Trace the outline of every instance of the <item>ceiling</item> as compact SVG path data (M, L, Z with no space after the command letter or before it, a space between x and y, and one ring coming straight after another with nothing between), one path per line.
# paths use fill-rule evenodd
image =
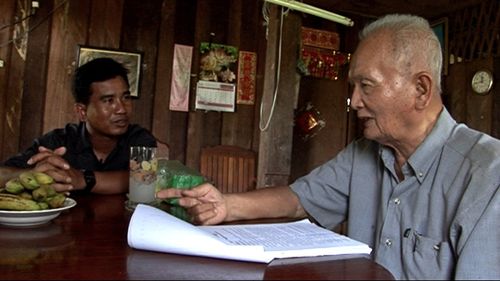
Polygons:
M341 14L341 13L359 15L366 17L377 17L389 13L409 13L419 15L431 20L452 12L463 9L467 7L474 6L482 2L484 0L302 0L304 3L336 13Z

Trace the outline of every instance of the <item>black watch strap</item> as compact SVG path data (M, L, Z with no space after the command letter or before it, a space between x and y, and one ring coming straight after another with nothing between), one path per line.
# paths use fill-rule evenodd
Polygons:
M91 192L96 183L95 175L93 171L84 169L82 171L83 173L86 185L84 189L87 192Z

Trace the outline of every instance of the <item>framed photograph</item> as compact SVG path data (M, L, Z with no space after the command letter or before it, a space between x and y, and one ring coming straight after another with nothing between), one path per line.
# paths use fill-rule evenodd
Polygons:
M431 22L431 27L437 36L440 42L442 48L443 54L443 71L444 75L447 75L448 73L449 56L448 51L448 19L446 18L442 18L432 23Z
M141 66L142 54L139 52L128 52L117 50L109 49L97 48L86 46L79 46L78 53L78 66L79 66L93 59L103 57L108 57L113 59L123 64L125 68L127 68L129 72L128 74L128 78L130 86L130 92L133 97L139 97L139 87L141 70Z

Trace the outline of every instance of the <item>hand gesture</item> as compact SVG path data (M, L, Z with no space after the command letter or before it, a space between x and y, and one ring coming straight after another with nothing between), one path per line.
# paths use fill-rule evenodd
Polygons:
M188 190L172 188L165 189L157 192L156 197L160 199L177 198L179 205L185 208L190 216L193 223L203 225L211 225L223 222L227 215L227 207L225 197L220 191L211 184L205 183Z
M78 171L71 168L68 162L62 157L66 152L66 147L60 147L53 150L40 146L39 148L39 152L33 156L28 160L28 164L36 166L33 170L46 173L54 179L54 183L52 185L56 191L61 192L66 192L70 191L74 189L73 183L73 179L78 175Z

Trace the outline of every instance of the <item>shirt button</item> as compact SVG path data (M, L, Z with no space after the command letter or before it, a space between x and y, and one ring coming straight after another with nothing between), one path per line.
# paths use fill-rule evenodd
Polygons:
M421 172L419 172L418 175L419 177L423 177L423 173Z
M391 247L392 245L392 240L390 239L386 239L385 242L386 246Z
M401 203L400 199L399 198L395 198L394 201L395 204L398 205Z

